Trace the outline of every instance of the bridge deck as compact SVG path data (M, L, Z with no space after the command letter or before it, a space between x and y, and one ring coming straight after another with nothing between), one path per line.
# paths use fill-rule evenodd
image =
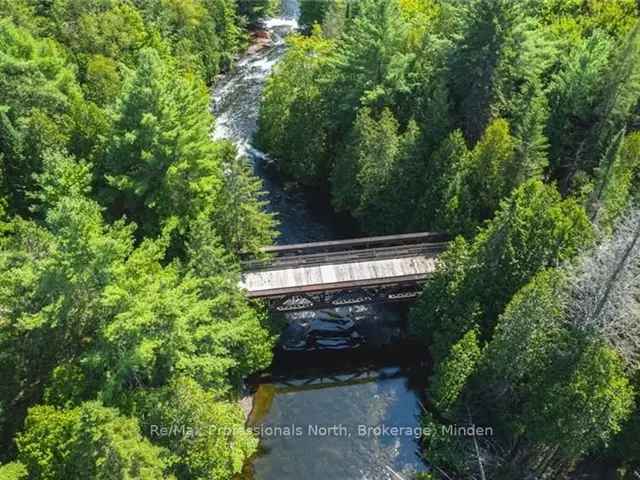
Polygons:
M295 257L289 259L277 258L260 269L247 271L242 275L241 286L246 290L249 297L264 298L279 296L294 293L304 293L356 287L409 282L413 283L422 281L435 270L437 255L446 247L445 243L415 245L391 248L387 247L377 248L356 252L335 252L327 254L312 254Z

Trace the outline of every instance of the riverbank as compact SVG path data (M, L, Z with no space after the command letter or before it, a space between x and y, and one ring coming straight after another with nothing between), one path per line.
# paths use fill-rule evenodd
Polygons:
M315 426L346 425L357 430L358 426L393 425L419 426L420 405L428 362L422 350L406 342L406 316L397 307L371 305L289 314L274 320L283 327L271 367L266 371L247 379L248 392L238 401L250 427L258 430L261 442L258 453L246 466L242 478L257 480L318 479L359 480L363 478L393 479L391 470L409 476L425 469L416 438L405 437L390 438L349 436L339 439L317 434ZM262 180L269 211L275 214L280 222L278 244L311 242L358 236L351 219L339 218L331 208L326 192L303 189L282 179L265 154L253 146L253 136L256 132L262 91L269 75L286 50L286 36L297 29L297 1L287 0L289 14L263 22L267 33L261 33L233 71L218 83L213 93L213 109L216 120L215 138L228 138L251 163L255 174ZM287 423L302 427L302 436L292 438L278 434Z

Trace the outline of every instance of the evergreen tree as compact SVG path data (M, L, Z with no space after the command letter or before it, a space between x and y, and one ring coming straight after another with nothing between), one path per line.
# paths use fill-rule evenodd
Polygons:
M358 11L345 32L332 60L334 70L329 91L331 102L330 110L334 135L343 139L354 119L356 110L360 105L371 106L379 112L383 106L393 104L394 97L399 93L408 91L406 75L412 55L406 48L407 25L400 14L398 0L365 0L358 3Z
M31 175L40 171L44 152L51 149L73 148L71 136L82 100L81 92L76 82L72 68L67 64L62 53L54 41L35 38L26 30L17 27L5 19L0 22L0 115L0 159L4 173L10 211L25 214L28 204L27 194L35 188Z
M490 420L499 434L493 440L493 452L503 452L498 462L487 462L490 477L554 477L568 473L582 456L599 450L621 431L633 408L634 392L630 376L636 371L640 333L637 327L636 273L638 269L638 215L636 211L607 239L596 248L583 253L577 261L538 274L514 296L498 319L496 327L472 376L468 376L464 385L448 381L445 399L464 398L464 403L444 403L450 421L467 421L469 413L466 407L473 405L474 417L480 421ZM468 471L468 451L455 439L441 438L429 444L430 454L448 461L459 473ZM454 343L448 356L436 371L448 372L451 366L465 373L464 353ZM436 375L435 387L443 385Z
M618 49L617 55L613 58L613 66L609 69L602 97L596 111L599 121L592 127L585 165L586 169L593 168L598 159L597 155L602 155L620 130L625 128L631 112L640 99L640 22L637 22L634 28L627 36L624 42Z
M436 274L429 281L411 314L412 329L430 343L436 361L443 360L452 345L471 329L479 327L482 341L489 338L499 316L514 293L542 269L572 257L589 241L591 229L586 213L573 199L562 200L557 190L532 179L520 186L501 205L494 219L487 223L470 244L459 237L443 255Z
M532 68L536 64L518 65L518 60L523 57L526 50L526 33L529 28L525 21L522 4L508 0L474 0L459 7L459 14L463 19L462 34L455 49L451 50L450 68L449 77L452 82L452 94L458 122L471 144L475 144L494 117L507 115L510 109L509 100L517 92L516 88L517 82L523 80L527 68Z
M327 10L331 9L335 2L331 1L323 2L319 2L315 0L300 0L300 12L299 23L310 31L314 24L322 24Z
M161 2L148 2L143 5L143 13L160 32L170 47L181 68L198 74L205 82L212 83L221 70L229 67L242 42L235 4L229 0L204 1L200 0L166 0Z
M516 141L511 135L508 123L502 119L497 119L488 126L482 137L468 157L468 161L462 172L462 178L458 181L455 174L447 177L455 182L453 186L446 189L450 192L454 190L453 197L448 200L448 205L457 207L456 212L448 212L448 219L455 219L456 230L471 234L477 226L485 220L490 219L502 199L509 195L512 189L517 187L517 180L523 181L524 173L519 172L519 168L527 168L527 165L516 164Z
M147 394L144 402L146 429L150 438L169 450L175 455L174 470L179 480L214 478L227 479L240 473L246 461L257 449L258 440L244 427L245 419L242 411L238 405L217 399L213 393L205 390L192 380L185 378L179 378L164 388ZM186 427L184 432L173 435L160 435L152 430L154 425L182 425Z
M548 156L549 142L545 132L549 116L547 100L537 79L533 84L529 85L523 95L515 100L513 126L514 124L513 135L516 139L515 156L511 170L507 176L512 178L511 185L517 185L531 178L541 178L549 163Z
M328 61L327 56L334 44L323 38L317 30L308 38L295 36L290 39L289 49L266 84L260 109L259 126L256 138L261 148L268 152L276 159L283 173L305 184L315 185L326 180L329 170L329 143L327 135L327 109L321 79L327 73Z
M253 173L250 166L245 158L238 157L236 148L231 143L226 143L218 147L221 151L220 156L223 168L223 181L221 190L216 200L216 205L211 213L211 217L227 251L235 253L251 253L259 256L262 247L270 245L276 236L275 227L277 223L273 214L267 213L268 202L260 199L266 194L262 191L262 183Z
M439 364L434 374L431 378L429 391L435 406L439 412L446 413L458 401L467 380L474 372L481 357L481 351L478 341L478 331L470 330L457 342L453 345L447 358Z
M597 121L595 115L597 99L602 88L612 47L609 40L601 34L596 34L581 41L568 53L568 57L559 70L552 78L549 90L550 119L547 130L550 143L551 166L554 176L559 179L563 191L567 191L571 185L571 177L583 160L585 153L585 142L589 127Z
M429 159L424 176L424 184L423 193L418 204L415 223L418 230L439 230L453 232L457 231L458 213L461 208L459 204L460 198L459 194L466 170L468 166L470 153L466 145L463 135L460 130L455 130L447 137Z
M1 240L0 257L0 303L3 307L3 317L8 320L0 325L0 370L3 380L0 390L0 402L11 407L11 416L0 416L2 420L3 445L9 445L11 436L21 424L27 407L40 401L52 373L57 366L77 358L92 345L96 338L96 332L104 320L99 304L101 293L111 278L114 266L129 254L131 246L131 229L118 224L108 227L104 225L97 204L81 196L69 196L55 200L56 204L46 210L45 228L24 220L17 219L10 224L11 234ZM45 351L47 355L38 354Z
M142 52L137 71L128 84L118 104L113 130L107 142L105 156L101 170L107 183L102 188L101 195L113 218L124 216L136 222L146 234L157 235L165 222L174 217L183 223L214 201L221 185L221 169L215 146L209 138L212 123L206 93L199 82L178 77L160 58L155 50L147 49Z
M401 135L398 123L389 110L385 109L376 121L369 109L364 109L359 112L353 131L351 143L343 156L336 161L341 165L336 166L336 174L332 179L334 205L339 209L351 211L367 231L376 232L391 232L405 229L409 221L396 215L402 201L402 195L397 189L402 182L407 188L407 178L402 169L403 163L411 162L417 137L416 125L409 125L408 130Z

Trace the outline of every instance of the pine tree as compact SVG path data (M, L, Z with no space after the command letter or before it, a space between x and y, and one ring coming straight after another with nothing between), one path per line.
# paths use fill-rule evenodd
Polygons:
M574 199L563 200L553 186L544 185L538 180L529 180L516 189L501 205L494 218L484 226L470 243L458 238L442 257L437 272L427 283L420 299L411 313L412 327L431 344L434 357L438 362L447 355L449 348L471 329L479 327L482 340L490 336L498 318L514 293L541 270L573 257L591 239L591 226L584 210Z
M236 254L245 253L260 255L262 247L272 244L276 234L275 228L277 224L275 216L267 211L268 202L262 199L266 193L262 190L262 181L254 175L246 159L237 155L237 151L231 143L225 143L217 147L220 151L219 155L222 160L223 172L223 184L210 215L226 249Z
M527 168L526 164L516 164L516 141L511 134L508 122L502 119L497 119L490 123L483 135L471 153L462 179L458 185L457 199L448 200L459 207L456 220L460 230L469 234L473 233L474 229L485 220L490 219L502 199L508 196L519 180L525 180L524 173L519 172L519 168ZM451 177L455 182L455 176Z
M343 138L354 119L356 110L361 105L370 106L379 111L386 105L391 104L395 95L408 90L406 74L412 55L406 48L407 25L400 14L398 0L365 0L358 4L358 11L348 27L332 60L334 72L329 94L332 102L330 109L333 121L332 125L338 138Z
M609 69L602 97L596 110L598 117L598 122L592 129L584 168L588 171L595 166L599 155L603 155L612 141L621 129L626 128L626 123L632 110L637 104L640 98L640 23L638 21L619 49L613 61L613 67Z
M424 184L423 193L417 207L414 220L417 230L440 230L454 233L459 230L460 211L462 207L459 203L460 199L460 193L468 166L470 154L461 130L455 130L446 138L428 160L423 180Z
M515 60L523 47L522 31L523 25L523 15L521 3L508 0L474 0L460 7L459 15L463 18L463 33L456 47L452 49L449 70L449 77L452 83L452 93L458 123L462 128L468 141L473 145L477 141L494 116L494 112L498 115L505 115L505 110L500 111L499 100L507 99L513 95L512 88L514 72L509 71L515 64Z
M174 216L184 226L186 221L215 200L221 181L221 169L215 146L209 138L212 123L205 89L198 81L180 78L160 58L155 50L147 49L142 52L137 71L128 84L119 102L113 130L107 143L105 156L101 168L106 184L102 187L101 195L113 218L124 216L138 224L143 233L156 236L165 222Z
M528 86L522 97L514 100L513 134L516 140L515 155L512 170L505 175L510 179L511 187L516 186L530 178L541 178L549 163L548 156L549 142L545 132L549 116L547 99L537 78L533 83Z
M415 150L418 134L416 124L410 124L405 132L401 133L397 121L389 110L384 109L378 119L374 118L370 109L365 108L360 111L353 129L351 141L344 154L338 159L332 180L334 206L338 209L352 212L366 231L381 233L403 230L408 226L410 219L400 217L395 213L403 207L404 202L413 198L404 167L415 162ZM402 195L401 187L408 196Z
M597 119L595 115L598 98L602 90L612 48L610 40L598 32L587 39L582 40L569 51L568 57L557 73L553 75L549 88L549 99L550 117L547 130L550 143L551 168L554 177L560 180L561 191L565 192L571 189L573 175L584 162L587 135L590 127L596 123Z

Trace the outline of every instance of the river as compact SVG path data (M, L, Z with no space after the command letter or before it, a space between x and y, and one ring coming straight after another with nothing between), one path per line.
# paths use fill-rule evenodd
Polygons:
M401 308L387 306L360 306L312 312L289 314L279 319L284 326L270 371L250 382L256 394L250 422L261 438L259 453L247 467L244 478L256 480L349 480L412 479L414 473L426 470L416 437L422 405L420 401L426 375L426 363L419 351L405 344L406 314ZM297 0L284 0L278 17L265 20L264 26L270 37L254 44L233 70L218 81L213 93L213 109L216 120L215 138L227 138L236 144L240 153L249 159L256 173L262 180L271 211L276 214L280 223L278 243L285 244L327 240L348 236L352 234L339 223L325 200L288 187L267 168L267 156L252 146L252 139L257 129L260 100L265 81L286 49L285 36L296 30L299 11ZM393 426L402 428L400 432L390 430Z

